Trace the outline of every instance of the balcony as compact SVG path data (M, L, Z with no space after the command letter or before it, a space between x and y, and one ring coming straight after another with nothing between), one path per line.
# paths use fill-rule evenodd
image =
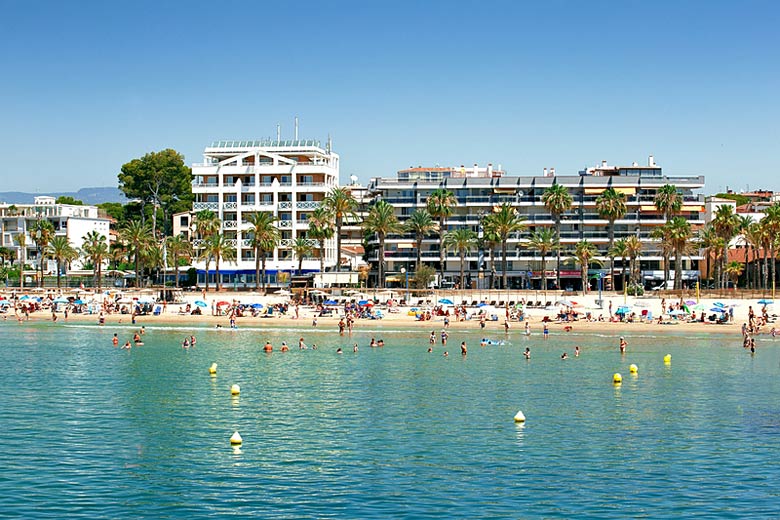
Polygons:
M206 210L217 211L219 210L219 202L193 202L193 210L196 211Z
M287 210L292 209L292 202L279 202L278 207L279 210Z
M320 201L297 201L296 204L296 209L301 210L313 210L318 208L322 205Z
M237 228L237 221L233 220L227 220L223 221L223 228L228 229L233 229Z
M291 228L292 226L292 221L290 220L281 220L277 221L278 228Z
M222 206L223 210L235 210L237 207L237 202L233 201L234 202L224 202Z

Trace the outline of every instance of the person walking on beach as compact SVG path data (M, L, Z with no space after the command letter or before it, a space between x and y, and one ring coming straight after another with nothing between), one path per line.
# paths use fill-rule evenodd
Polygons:
M625 337L620 337L620 341L619 345L620 351L621 354L625 354L627 343L624 338Z

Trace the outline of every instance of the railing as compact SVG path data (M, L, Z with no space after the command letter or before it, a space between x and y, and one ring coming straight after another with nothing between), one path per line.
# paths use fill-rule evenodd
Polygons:
M225 242L227 246L236 248L235 247L237 246L237 239L226 239Z
M237 202L224 202L222 207L224 208L222 209L236 209L237 207Z
M288 228L292 227L292 221L288 220L278 220L277 223L279 228Z
M215 211L219 209L219 202L193 202L193 211L207 210L211 210Z
M299 201L297 202L296 203L296 208L299 209L316 209L320 207L321 206L321 202L317 201Z
M306 219L302 220L297 220L296 223L298 227L304 226L308 226L309 224L308 220L304 220Z
M237 227L237 221L233 220L227 220L223 221L223 227L226 229L232 229Z
M282 210L285 209L292 209L292 202L280 202L278 205L278 209Z

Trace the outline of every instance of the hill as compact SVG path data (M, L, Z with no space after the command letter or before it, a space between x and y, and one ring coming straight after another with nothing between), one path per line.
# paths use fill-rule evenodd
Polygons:
M15 192L0 192L0 202L11 204L33 204L35 196L43 196L47 195L56 197L65 196L69 196L82 201L88 205L93 205L106 202L114 202L127 203L128 201L122 192L116 187L89 187L87 188L82 188L75 192L59 192L37 193Z

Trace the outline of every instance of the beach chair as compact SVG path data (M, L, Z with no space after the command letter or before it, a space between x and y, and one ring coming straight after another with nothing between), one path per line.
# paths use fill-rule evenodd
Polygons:
M494 300L490 302L490 305L495 307L496 305L496 301Z
M503 301L499 301L498 303L498 307L503 307L505 306L505 302Z
M473 301L472 301L470 306L474 307L476 306L478 302L475 300Z
M460 304L462 306L463 306L467 305L467 301L466 300L462 300Z
M515 301L509 301L508 306L510 307L514 307L516 303Z
M552 305L552 301L547 301L545 305L544 306L545 308L553 306Z
M423 305L424 300L422 299L418 299L418 301L416 305L417 307L418 305L418 307Z
M162 306L158 305L154 308L153 312L153 316L160 316L160 315L162 311Z

